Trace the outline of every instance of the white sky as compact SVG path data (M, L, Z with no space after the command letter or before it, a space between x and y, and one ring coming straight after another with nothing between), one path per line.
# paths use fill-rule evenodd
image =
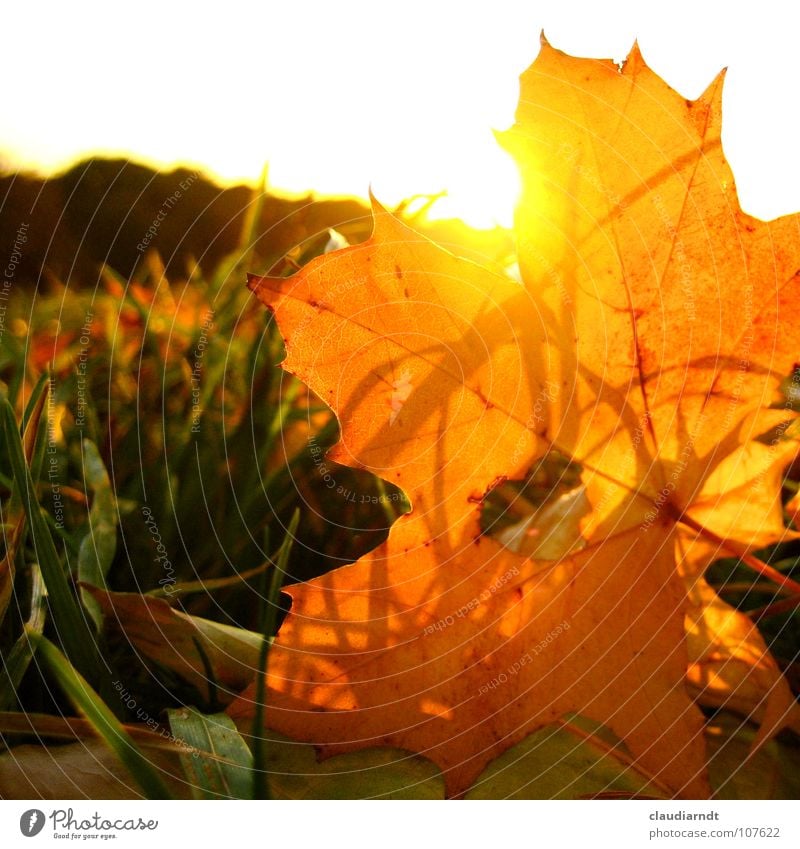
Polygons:
M723 140L745 210L765 218L800 209L798 24L794 3L699 0L662 2L495 0L444 3L436 0L247 3L231 0L205 6L145 1L134 3L4 3L0 84L0 162L11 168L57 169L90 152L131 155L165 167L184 162L203 166L209 173L228 180L255 179L268 160L271 186L282 190L365 195L370 183L378 198L389 204L416 193L448 189L451 198L440 214L460 214L475 224L510 223L517 172L493 140L491 128L505 129L513 120L520 72L535 58L541 28L554 46L577 55L623 58L636 36L649 65L685 96L696 98L722 67L727 65Z

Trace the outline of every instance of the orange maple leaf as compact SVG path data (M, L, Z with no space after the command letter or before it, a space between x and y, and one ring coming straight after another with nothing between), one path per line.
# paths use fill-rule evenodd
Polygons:
M523 286L437 248L374 203L375 230L369 241L315 260L291 279L250 278L252 291L274 312L286 343L285 368L307 383L337 413L342 436L329 459L377 474L405 490L413 509L394 524L386 543L354 564L289 589L293 608L270 652L266 724L330 754L383 743L423 753L442 767L451 796L464 792L491 759L538 728L575 712L611 728L640 769L669 796L707 796L702 715L686 691L685 675L709 659L705 645L688 654L684 619L709 599L686 601L690 576L676 567L676 541L722 539L746 553L755 543L759 515L772 524L757 540L775 536L775 492L754 496L747 462L730 470L727 463L769 427L784 429L792 411L777 407L779 382L792 368L800 311L798 217L763 224L741 213L720 144L720 80L698 101L686 102L646 67L636 47L620 71L614 63L571 58L544 44L536 63L524 74L516 126L502 138L519 163L524 187L516 224ZM521 476L553 447L580 463L591 508L580 529L587 546L552 562L529 559L480 534L480 501L499 479ZM781 698L771 701L769 732L790 719L784 679L769 671L769 682ZM239 721L252 716L252 688L229 708ZM712 643L727 630L718 623Z

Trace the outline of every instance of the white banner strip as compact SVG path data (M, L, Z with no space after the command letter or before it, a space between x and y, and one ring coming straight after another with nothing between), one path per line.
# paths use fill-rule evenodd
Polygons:
M4 847L31 847L54 841L110 843L115 846L192 847L299 847L305 849L413 849L443 845L460 849L493 849L498 846L531 847L604 847L640 849L644 847L800 847L800 802L675 802L642 801L400 802L283 802L210 802L90 801L57 802L31 801L0 801L0 845Z

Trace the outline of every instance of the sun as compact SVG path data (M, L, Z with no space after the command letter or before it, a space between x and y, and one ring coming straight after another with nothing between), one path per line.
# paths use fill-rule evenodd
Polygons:
M450 177L450 182L445 188L445 195L435 201L429 213L428 218L458 218L474 228L487 229L495 227L512 228L514 212L520 193L520 180L518 170L506 153L498 148L485 150L479 161L460 162Z
M395 168L376 174L371 183L372 192L385 205L391 207L418 195L423 202L426 196L435 198L426 214L429 219L459 219L475 229L511 228L516 204L520 191L519 173L511 158L490 135L488 142L454 147L452 155L444 155L439 161L439 169L431 175L431 158L425 155L419 160L407 158L401 168Z

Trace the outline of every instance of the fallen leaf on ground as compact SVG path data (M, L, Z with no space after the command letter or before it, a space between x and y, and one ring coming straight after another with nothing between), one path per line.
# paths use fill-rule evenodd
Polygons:
M84 590L96 599L110 627L118 628L134 649L150 661L171 670L193 686L208 699L212 692L220 702L227 703L254 679L262 637L258 634L174 610L165 600L132 593L115 593L86 585ZM205 655L205 660L198 649L198 644ZM214 680L209 682L209 670Z

